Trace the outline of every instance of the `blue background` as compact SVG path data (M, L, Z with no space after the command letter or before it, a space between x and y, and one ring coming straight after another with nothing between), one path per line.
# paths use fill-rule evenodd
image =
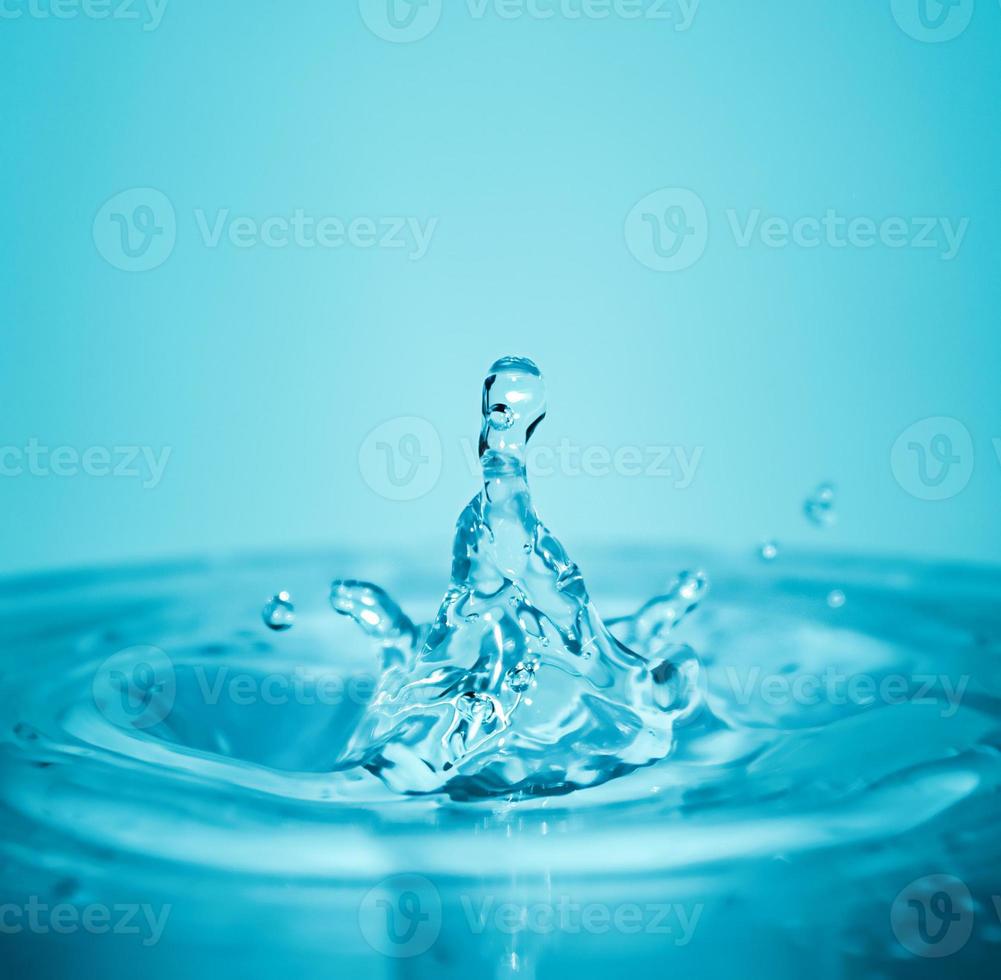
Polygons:
M391 44L367 28L356 2L170 1L156 31L126 19L0 18L2 168L0 445L171 447L163 480L153 489L127 477L0 476L0 570L11 571L197 553L341 544L447 547L456 513L477 488L459 441L477 436L481 376L499 354L531 355L549 379L550 413L538 439L609 448L675 444L704 451L691 487L660 477L556 475L533 481L541 514L564 541L676 540L750 551L766 535L790 545L997 560L1001 468L991 440L1001 435L998 198L1001 5L979 0L968 28L948 43L920 43L900 28L888 2L702 1L688 31L671 21L471 16L465 3L447 0L438 27L417 43ZM259 222L280 214L438 218L428 256L412 262L404 250L204 247L194 215L226 208ZM843 217L938 216L971 222L957 258L944 262L938 249L737 247L726 209L794 219L835 209ZM623 231L627 214L650 191L688 187L704 201L709 223L705 256L681 272L657 273L634 258ZM894 478L889 453L898 434L926 416L955 417L971 432L975 457L968 487L943 502L917 500ZM443 445L441 479L418 501L393 502L371 489L357 453L372 427L401 415L427 418ZM109 198L134 187L160 189L176 209L177 245L159 268L131 274L105 261L94 234L95 215ZM803 497L824 478L839 484L839 526L821 532L802 518Z

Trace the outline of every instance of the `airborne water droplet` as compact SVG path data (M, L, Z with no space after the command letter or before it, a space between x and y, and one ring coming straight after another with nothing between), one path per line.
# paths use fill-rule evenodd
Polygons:
M288 591L282 591L274 596L266 604L262 611L262 619L265 625L272 630L279 632L288 630L293 626L295 618L295 609Z
M770 562L777 558L779 551L777 544L773 541L767 541L760 546L759 555L763 561Z
M804 512L806 516L816 527L830 527L837 523L837 514L835 510L835 488L833 484L826 482L819 485L804 504Z
M846 599L845 593L839 589L835 589L830 592L827 597L827 603L830 608L834 609L838 609L845 605Z

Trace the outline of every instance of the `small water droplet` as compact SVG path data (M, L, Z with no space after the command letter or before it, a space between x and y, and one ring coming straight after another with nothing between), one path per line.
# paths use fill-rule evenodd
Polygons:
M488 696L477 694L473 692L466 692L458 697L455 702L456 710L465 718L471 721L487 722L493 717L494 711L493 699Z
M842 590L836 589L830 592L827 597L827 603L830 608L837 609L845 605L846 599L845 593Z
M708 590L708 577L702 572L693 573L684 573L679 583L678 590L678 594L684 599L690 602L699 600Z
M536 666L532 664L519 663L508 671L505 677L506 682L509 688L516 693L523 693L534 685Z
M283 591L274 596L264 607L262 611L262 620L267 627L275 631L285 631L291 628L295 619L295 611L289 592Z
M464 617L464 621L469 624L476 623L480 618L478 613L470 613Z
M760 546L759 555L762 560L769 562L776 559L779 552L778 545L773 541L766 541Z
M819 485L804 503L804 512L806 516L816 527L832 527L837 521L837 514L835 508L835 488L833 484L825 482Z

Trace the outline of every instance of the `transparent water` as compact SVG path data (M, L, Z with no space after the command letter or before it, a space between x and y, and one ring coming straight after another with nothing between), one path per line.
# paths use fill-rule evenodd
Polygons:
M451 581L428 555L308 554L15 578L0 584L0 786L0 902L16 909L1 921L23 926L33 901L39 923L0 935L10 975L105 976L620 976L680 969L697 976L837 977L995 973L1001 950L1001 834L997 822L1001 771L1001 574L996 569L790 553L740 557L638 548L567 553L537 520L516 458L541 403L513 420L486 400L484 488L459 520ZM58 904L78 911L134 907L137 930L55 929L48 917ZM280 626L295 596L294 626L276 632L260 604L271 594Z
M704 574L685 574L666 594L646 603L641 610L606 626L593 605L580 568L535 512L528 484L526 447L547 412L545 385L536 364L524 358L507 357L491 366L484 384L479 452L484 486L460 515L456 526L450 586L430 625L420 629L381 587L358 581L334 581L330 592L333 609L353 620L380 651L381 676L375 694L358 720L348 745L336 765L351 780L362 769L397 791L408 793L443 791L458 799L562 793L598 784L665 757L672 747L675 725L701 710L698 658L690 648L670 644L670 633L699 603L708 587Z

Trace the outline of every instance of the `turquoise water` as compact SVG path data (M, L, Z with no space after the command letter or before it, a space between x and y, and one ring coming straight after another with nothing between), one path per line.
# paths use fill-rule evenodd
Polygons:
M117 570L7 581L0 596L6 642L3 652L0 856L3 901L25 907L31 896L81 909L132 903L170 912L161 934L117 935L19 933L2 936L9 963L48 963L48 976L74 976L81 960L104 976L268 976L293 966L309 975L465 976L469 968L504 976L516 954L519 975L617 975L616 970L683 968L701 976L748 975L748 961L764 976L789 976L900 975L942 966L903 945L892 927L901 892L914 881L946 873L964 884L974 905L957 913L972 932L948 962L974 974L997 962L999 930L993 904L1001 842L997 822L1001 734L997 697L1001 574L981 568L784 555L769 563L654 550L579 555L591 588L609 617L635 610L638 598L669 585L666 567L712 567L713 595L677 632L701 653L705 701L720 725L710 728L697 718L677 729L672 756L596 787L561 796L462 802L441 794L405 797L371 777L354 800L331 774L377 684L369 643L349 621L332 615L319 582L332 575L360 574L383 583L420 619L434 614L442 570L413 555L323 554ZM545 914L565 899L578 907L642 912L641 931L545 928ZM390 941L382 901L403 909L415 893L437 933L428 949ZM299 599L296 626L283 635L249 627L276 577ZM145 646L140 654L152 671L123 702L102 701L120 671L152 637L165 660ZM544 923L510 931L500 913L511 902ZM146 703L139 692L150 679L166 700ZM836 586L848 599L835 611L826 598ZM681 927L699 914L690 941Z
M541 379L531 362L505 360L488 375L480 449L486 484L459 518L450 583L434 556L342 552L260 557L8 579L0 587L4 642L0 675L0 938L15 975L79 976L80 963L102 977L214 976L611 976L681 969L694 976L837 977L995 973L1001 947L998 804L1001 775L1001 572L984 567L814 555L777 548L745 556L639 548L568 553L534 514L522 462L524 445L545 409ZM810 499L826 525L835 498L823 487Z

